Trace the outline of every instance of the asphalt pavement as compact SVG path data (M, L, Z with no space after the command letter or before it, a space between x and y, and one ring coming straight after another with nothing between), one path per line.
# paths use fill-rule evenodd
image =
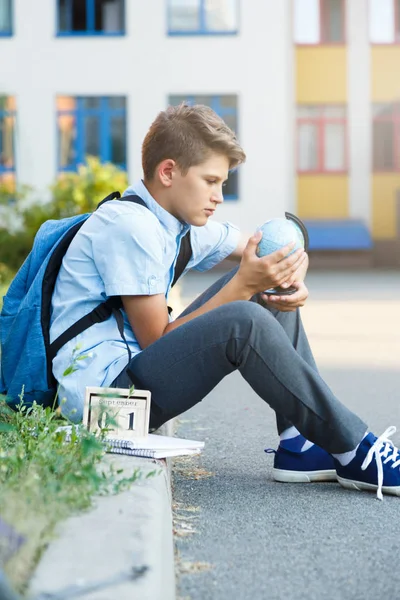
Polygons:
M173 495L176 520L176 537L179 598L194 600L350 600L384 598L400 598L400 572L397 565L400 548L400 498L385 496L382 503L373 494L345 491L337 483L301 484L283 484L272 481L273 455L265 455L264 448L277 446L278 440L273 412L252 390L237 372L225 379L198 405L180 417L176 434L183 437L205 440L205 450L199 458L175 461ZM310 296L302 315L320 371L339 399L362 417L377 436L392 424L399 428L393 439L400 446L400 275L398 271L372 272L311 272L307 279ZM188 275L180 286L184 306L217 277L218 273Z

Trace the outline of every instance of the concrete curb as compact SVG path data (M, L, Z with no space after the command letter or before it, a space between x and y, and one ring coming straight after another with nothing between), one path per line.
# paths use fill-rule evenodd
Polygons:
M104 459L125 470L127 477L137 466L141 469L144 477L127 491L115 496L97 498L93 510L63 522L56 533L57 537L48 547L41 559L32 578L30 592L34 599L63 600L72 597L83 597L88 600L131 600L136 597L142 600L175 600L175 579L171 497L170 465L168 461L108 454ZM173 425L170 421L161 433L172 436ZM155 476L145 479L146 474L155 470L160 472ZM92 587L90 593L83 594L85 587ZM135 573L142 567L145 573Z

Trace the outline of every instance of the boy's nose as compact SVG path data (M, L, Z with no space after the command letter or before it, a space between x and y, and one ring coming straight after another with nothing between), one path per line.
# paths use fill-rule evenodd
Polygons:
M216 203L219 204L223 202L224 201L223 194L222 190L218 193L215 192L212 196L211 200Z

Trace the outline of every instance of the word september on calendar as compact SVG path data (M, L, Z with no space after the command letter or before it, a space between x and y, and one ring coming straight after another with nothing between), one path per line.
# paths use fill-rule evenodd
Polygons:
M107 430L106 438L111 438L115 440L133 440L147 438L149 425L151 397L151 391L134 389L95 387L86 387L83 422L89 432L95 433L101 430Z

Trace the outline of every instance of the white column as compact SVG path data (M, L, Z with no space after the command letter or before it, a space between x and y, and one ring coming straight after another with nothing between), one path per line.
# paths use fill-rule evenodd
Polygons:
M348 70L348 129L349 151L349 209L350 217L363 219L369 226L371 223L371 186L372 122L371 99L371 68L368 20L368 0L347 0Z

